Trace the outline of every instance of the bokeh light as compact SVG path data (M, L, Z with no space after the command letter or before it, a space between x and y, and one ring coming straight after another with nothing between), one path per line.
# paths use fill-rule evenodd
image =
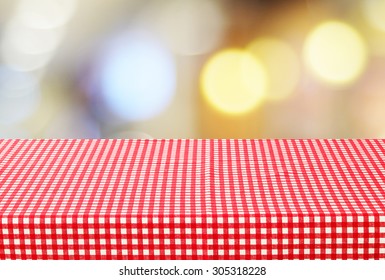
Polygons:
M22 52L15 48L9 42L5 42L1 47L1 57L4 63L8 66L18 71L31 71L38 70L47 65L52 58L53 54L54 53L48 52L34 54Z
M385 1L383 0L366 0L362 2L364 6L365 15L366 15L368 21L373 27L385 32Z
M3 36L3 41L1 45L1 56L4 62L13 68L22 71L31 71L43 67L48 63L52 56L61 39L61 34L51 29L36 29L23 25L20 21L12 20L5 28Z
M58 28L66 24L73 15L76 10L77 0L21 0L17 8L17 20L21 21L27 26L31 28L44 29Z
M297 55L288 43L281 40L270 37L263 37L258 39L257 39L248 45L248 50L262 62L266 70L270 82L269 82L267 90L266 99L277 101L287 98L291 94L292 94L298 84L300 77L300 64Z
M75 11L77 0L21 0L16 3L16 8L9 20L5 25L1 40L1 57L4 63L10 67L20 71L31 71L40 70L50 62L65 32L66 25Z
M207 0L196 0L192 1L184 0L174 0L170 1L164 1L167 3L155 12L158 19L158 28L167 41L171 48L177 53L183 55L193 55L202 54L210 51L218 45L224 36L225 18L223 11L217 1Z
M176 66L172 55L160 42L149 33L138 29L127 32L120 35L111 41L106 49L98 69L99 74L97 83L106 105L110 111L120 118L127 121L139 121L149 119L163 112L172 101L176 86Z
M260 61L256 59L253 55L246 51L239 49L226 49L216 54L208 60L202 71L201 82L202 91L207 101L216 109L225 113L232 114L239 114L246 113L252 110L263 100L268 82L265 70Z
M4 33L5 39L15 48L24 53L31 54L43 53L53 51L58 45L60 41L61 37L61 33L55 31L51 29L36 29L23 25L20 21L12 20L8 25Z
M383 99L385 54L385 0L335 1L314 0L298 1L241 0L237 1L203 0L162 0L98 1L60 0L1 0L0 6L0 137L86 137L157 138L321 138L375 137L385 132L385 116L380 109Z
M346 23L339 21L328 21L320 24L310 33L305 42L304 49L304 55L305 61L314 74L321 80L333 85L344 85L354 82L364 70L367 62L367 49L363 39L359 33L352 27Z
M4 66L0 66L0 123L7 125L19 123L25 120L36 111L40 103L40 90L38 86L38 83L35 78L27 73L15 71Z

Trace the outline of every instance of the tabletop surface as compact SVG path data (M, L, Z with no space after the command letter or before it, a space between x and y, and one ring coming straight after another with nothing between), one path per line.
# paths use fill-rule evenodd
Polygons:
M77 215L153 215L157 216L178 215L196 216L205 215L283 215L294 216L309 215L322 216L337 215L385 215L385 140L373 139L329 140L325 139L291 140L120 140L116 139L32 140L0 140L0 216Z

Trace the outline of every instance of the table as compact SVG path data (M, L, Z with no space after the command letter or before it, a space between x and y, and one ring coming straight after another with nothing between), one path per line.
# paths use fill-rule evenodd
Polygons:
M0 259L118 259L122 260L169 259L258 259L385 259L385 139L360 139L214 140L183 140L53 139L30 140L4 139L0 141Z

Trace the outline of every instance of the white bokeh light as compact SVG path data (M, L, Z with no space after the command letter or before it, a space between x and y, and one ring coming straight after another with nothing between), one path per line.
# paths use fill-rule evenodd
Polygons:
M73 15L76 8L77 0L21 0L17 2L15 11L5 25L1 40L0 51L2 61L9 67L19 71L39 71L47 65L52 59L66 31L66 25Z
M25 120L34 113L36 112L40 103L41 97L40 91L37 80L33 76L26 73L16 71L0 65L0 123L7 124L14 124L19 123Z
M74 14L76 10L77 4L77 0L21 0L17 8L16 18L22 22L27 26L34 28L45 29L56 28L66 24Z
M57 30L49 29L39 29L31 28L25 25L21 22L16 20L11 20L7 25L4 32L3 39L5 41L13 48L22 53L27 54L34 54L45 53L50 52L56 49L60 42L62 37L62 33Z

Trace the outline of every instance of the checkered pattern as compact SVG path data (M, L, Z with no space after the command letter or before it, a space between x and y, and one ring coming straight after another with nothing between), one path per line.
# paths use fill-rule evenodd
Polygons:
M0 140L0 259L385 259L385 140Z

